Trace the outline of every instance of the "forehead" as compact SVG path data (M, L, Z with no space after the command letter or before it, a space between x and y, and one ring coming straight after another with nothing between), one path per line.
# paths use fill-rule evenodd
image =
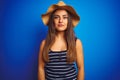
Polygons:
M67 11L65 10L56 10L54 14L55 15L68 15Z

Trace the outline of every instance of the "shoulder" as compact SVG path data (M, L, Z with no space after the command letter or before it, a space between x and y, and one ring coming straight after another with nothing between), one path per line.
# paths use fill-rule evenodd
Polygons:
M44 45L46 41L47 40L42 40L41 45Z
M45 44L46 40L42 40L41 44L40 45L41 48L43 48Z
M76 41L76 48L82 48L82 44L81 40L77 38Z

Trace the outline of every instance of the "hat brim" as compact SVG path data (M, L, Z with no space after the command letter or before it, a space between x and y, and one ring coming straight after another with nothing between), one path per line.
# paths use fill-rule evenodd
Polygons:
M63 6L59 6L55 4L55 5L50 6L50 7L47 12L46 14L42 14L42 17L41 15L43 23L46 25L48 25L49 19L50 16L53 11L57 9L65 9L66 10L71 14L73 26L74 27L79 23L80 19L80 18L76 12L73 8L74 7L72 7L68 5Z

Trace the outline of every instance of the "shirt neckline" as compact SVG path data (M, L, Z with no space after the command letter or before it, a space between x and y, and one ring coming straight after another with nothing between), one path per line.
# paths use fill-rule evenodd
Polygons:
M50 48L50 52L54 52L57 53L55 52L59 53L63 52L67 52L67 50L51 50Z

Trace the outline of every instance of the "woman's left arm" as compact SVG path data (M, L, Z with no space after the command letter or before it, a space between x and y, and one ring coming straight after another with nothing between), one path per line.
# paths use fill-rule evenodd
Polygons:
M76 63L77 61L78 73L77 80L84 80L84 64L83 51L82 44L80 40L78 38L76 41L76 49L77 59Z

